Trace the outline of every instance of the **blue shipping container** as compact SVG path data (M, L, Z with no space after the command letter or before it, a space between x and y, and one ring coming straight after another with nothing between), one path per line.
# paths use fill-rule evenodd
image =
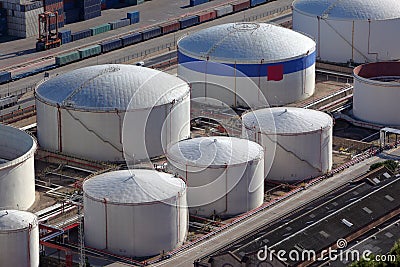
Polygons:
M11 73L9 72L0 72L0 83L2 83L7 82L11 80Z
M127 35L121 38L123 46L125 47L126 46L134 44L142 41L142 33L132 33L134 34Z
M198 16L194 15L195 16L190 16L183 18L179 20L181 29L183 29L194 25L198 23L199 21L199 20Z
M133 12L128 12L127 14L127 18L130 19L131 23L131 24L138 23L140 20L140 15L139 11L131 11Z
M81 20L80 15L80 9L78 8L74 8L76 9L73 9L65 11L65 21L67 24L72 23L73 23L77 22Z
M71 30L63 29L65 30L61 30L58 32L58 36L61 40L62 44L65 44L71 42Z
M190 4L188 5L193 6L194 6L202 4L209 2L209 0L190 0Z
M7 34L8 30L7 21L7 10L2 8L0 8L0 36L8 35Z
M258 5L262 4L267 2L267 0L251 0L250 2L252 7Z
M155 27L142 31L143 39L143 40L147 40L158 36L161 35L161 27Z
M76 32L71 34L71 40L74 41L89 37L91 36L91 30L89 29L85 30L84 30Z
M102 53L105 53L122 47L122 40L120 39L113 39L115 40L106 41L101 43L101 49Z

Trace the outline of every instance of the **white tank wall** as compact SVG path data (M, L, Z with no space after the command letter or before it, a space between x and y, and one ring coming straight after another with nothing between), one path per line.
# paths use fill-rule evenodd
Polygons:
M264 150L265 169L264 171L266 179L287 182L292 182L318 176L331 170L332 166L332 125L327 125L326 127L319 130L308 132L302 132L287 134L276 132L276 134L266 134L258 129L248 129L243 123L242 132L244 137L256 142L262 146ZM271 149L275 146L275 154L271 154ZM289 124L287 127L291 127Z
M246 212L262 205L264 194L263 178L264 170L264 160L262 159L231 166L210 167L206 168L202 167L190 166L174 161L169 162L170 171L178 174L181 178L185 180L188 188L187 200L190 213L208 217L214 214L222 216L231 216Z
M104 249L116 254L129 257L142 257L156 255L163 251L169 251L182 244L186 237L188 220L186 192L172 199L168 200L163 203L157 202L132 205L105 203L88 197L84 194L85 233L85 241L87 246Z
M158 156L163 154L163 149L161 143L163 139L165 148L169 142L176 142L182 139L187 138L190 134L190 104L189 95L176 107L182 112L175 112L170 118L170 123L163 129L161 128L171 109L171 104L154 107L150 114L148 109L144 109L126 112L85 112L87 111L61 109L61 126L59 121L57 107L46 104L36 99L38 126L38 140L40 145L44 148L52 150L60 151L59 142L59 129L61 128L62 148L63 153L79 156L95 160L112 161L121 161L125 160L123 153L123 146L134 147L135 160L147 159L147 154L143 144L144 136L144 125L147 120L147 132L152 133L146 135L147 152L150 157ZM128 113L129 123L124 125L124 116ZM133 138L123 138L123 133L129 133ZM123 130L123 126L130 128Z
M295 9L293 11L293 30L303 33L313 38L317 44L317 59L324 61L343 63L347 62L351 59L357 63L361 63L379 61L400 59L400 52L397 45L400 40L400 36L394 34L397 30L400 24L400 19L382 20L372 20L370 23L365 20L346 20L322 19L318 20L316 16L305 14Z
M282 81L268 81L267 77L227 77L202 73L191 70L180 63L178 66L178 76L191 84L192 98L201 97L209 97L217 99L230 106L236 106L265 107L266 105L263 97L259 97L258 88L260 88L270 106L279 106L305 99L313 95L315 90L315 64L304 70L284 75ZM245 96L245 104L240 97L235 97L235 91L237 96ZM221 90L221 86L224 88L229 88L229 90ZM232 75L234 76L234 69L232 69Z
M313 177L323 174L331 170L332 164L332 128L328 128L314 133L304 134L299 133L298 135L288 136L280 135L267 137L264 133L252 134L249 139L261 144L266 154L264 158L268 161L272 161L272 165L266 161L265 166L272 166L269 170L265 169L266 178L272 180L277 180L285 182L291 182ZM272 159L272 155L268 155L268 148L273 146L274 139L276 144L275 154Z
M35 202L35 182L34 159L34 154L36 150L36 142L30 135L18 129L7 126L0 125L0 158L5 159L9 161L0 165L0 208L24 210L28 209Z
M370 82L366 79L360 79L354 78L353 103L353 113L355 117L363 121L380 124L391 126L400 126L400 116L399 118L400 110L399 102L400 96L400 84L397 82L398 86L388 86L388 84L377 82Z
M0 230L0 266L12 266L17 267L21 266L38 267L39 265L39 231L37 221L32 222L32 229L21 229L9 231L5 230Z

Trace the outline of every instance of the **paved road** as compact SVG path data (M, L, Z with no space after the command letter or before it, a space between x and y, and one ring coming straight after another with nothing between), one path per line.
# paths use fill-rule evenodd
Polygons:
M291 4L291 0L279 0L254 8L205 23L183 30L156 38L131 46L98 56L74 63L48 71L52 75L60 74L79 68L92 65L110 63L118 59L141 52L150 48L155 48L163 44L173 43L185 34L205 28L215 25L232 22L241 21L245 17L256 16ZM8 92L12 93L22 88L28 87L37 82L43 79L43 72L26 78L24 78L8 84L0 85L0 96L4 96ZM111 32L107 32L106 34L111 34ZM146 59L148 55L143 58Z
M152 266L164 266L187 267L192 267L194 260L221 248L229 242L241 237L254 230L281 217L289 212L294 210L301 205L309 202L314 199L324 195L328 192L346 183L352 179L364 173L368 170L370 165L384 158L394 158L398 159L400 156L400 148L387 153L368 159L361 163L351 167L340 173L311 187L306 190L300 192L287 200L276 205L256 215L251 217L242 223L236 225L205 241L194 247L174 256L169 259Z

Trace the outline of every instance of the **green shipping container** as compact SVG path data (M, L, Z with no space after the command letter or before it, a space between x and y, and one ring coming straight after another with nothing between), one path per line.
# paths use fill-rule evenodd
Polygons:
M60 55L55 57L56 65L60 66L65 65L72 62L77 61L80 59L80 54L78 51L74 51L69 53Z
M101 53L101 46L99 45L94 45L92 46L86 47L78 50L79 52L80 58L87 58L92 56L97 55Z
M106 32L111 30L111 25L107 23L108 24L104 24L91 28L90 27L91 33L92 36Z

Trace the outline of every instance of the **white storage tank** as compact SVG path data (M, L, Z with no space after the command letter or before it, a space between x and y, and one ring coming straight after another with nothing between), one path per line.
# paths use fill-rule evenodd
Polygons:
M311 96L315 90L315 43L312 39L289 29L265 23L230 23L211 27L188 35L178 41L178 76L189 82L192 89L192 98L199 97L208 97L218 99L230 106L265 107L269 105L279 106L305 99Z
M44 148L94 160L111 161L123 161L134 154L134 160L146 159L164 154L163 146L167 146L169 142L176 142L189 136L190 132L190 100L188 84L176 77L159 71L143 67L111 64L112 65L97 65L75 70L52 78L39 85L36 89L36 100L38 137L39 145Z
M6 266L17 267L21 266L32 267L39 267L39 232L38 223L36 215L28 212L15 210L0 210L0 266Z
M146 257L169 251L182 244L186 237L188 226L188 216L186 198L186 187L184 181L166 173L157 172L153 170L136 169L105 173L94 177L84 182L83 188L84 194L84 220L85 242L87 246L109 251L116 254L128 257Z
M25 132L13 127L0 124L0 208L7 209L11 209L26 210L35 202L35 182L34 159L34 154L37 147L36 140L30 135Z
M400 107L399 103L400 95L400 62L380 62L378 63L372 63L361 65L355 68L353 73L354 77L353 102L353 113L356 118L368 122L384 125L397 127L400 126Z
M243 139L228 137L201 137L197 138L184 140L169 147L167 151L167 155L169 170L185 180L188 188L188 204L190 213L208 217L210 216L217 215L222 217L236 215L258 207L263 203L264 189L264 169L263 150L261 146L251 141Z
M345 63L350 62L361 63L388 60L396 60L400 59L400 51L397 46L400 41L400 35L397 34L400 27L400 1L396 0L295 0L292 5L293 13L293 30L304 33L314 38L317 44L317 60L339 63Z
M331 170L332 164L332 135L333 121L331 117L323 112L307 109L288 107L277 107L279 108L262 109L245 113L242 117L243 137L248 138L258 143L264 148L265 153L265 175L267 179L285 182L292 182L314 177L325 173ZM275 148L275 154L271 153L271 148Z

